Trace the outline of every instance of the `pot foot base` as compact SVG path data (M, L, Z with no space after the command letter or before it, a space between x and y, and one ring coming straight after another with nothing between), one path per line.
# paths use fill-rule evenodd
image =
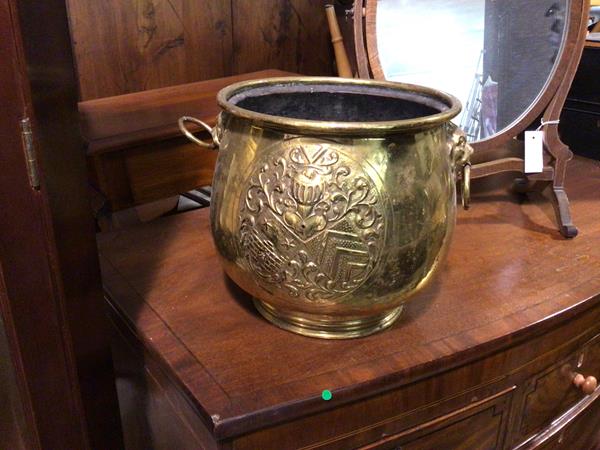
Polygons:
M289 314L291 313L281 311L267 303L254 299L254 303L256 308L262 316L275 325L285 330L306 336L327 339L346 339L366 336L382 330L392 325L401 314L403 310L403 306L398 307L381 315L350 320L337 320L330 318L325 318L313 315L297 313Z

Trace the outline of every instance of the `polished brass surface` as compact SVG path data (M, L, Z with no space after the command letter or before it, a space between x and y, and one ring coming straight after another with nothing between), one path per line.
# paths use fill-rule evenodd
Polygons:
M470 207L470 194L471 164L466 162L463 166L462 173L462 184L461 182L462 190L461 189L462 194L461 199L463 208L467 211Z
M281 312L267 303L258 300L254 300L254 305L264 318L281 328L310 337L330 339L346 339L358 337L363 337L380 331L392 325L401 314L403 310L403 305L379 315L344 321L338 319L332 320L326 316L313 316L296 312L290 313L285 311Z
M404 303L430 280L445 255L455 225L457 172L467 166L471 150L460 131L448 121L461 110L456 98L425 88L394 83L332 78L264 79L232 85L219 93L218 100L223 109L212 135L219 140L219 155L214 178L211 217L213 237L228 276L256 299L257 308L266 319L283 328L305 335L324 338L348 338L368 335L389 326L400 314ZM267 88L261 95L306 87L329 85L351 89L393 88L415 101L414 93L424 94L434 103L445 106L437 113L422 117L386 122L334 122L306 120L262 114L239 107L230 100L241 93Z

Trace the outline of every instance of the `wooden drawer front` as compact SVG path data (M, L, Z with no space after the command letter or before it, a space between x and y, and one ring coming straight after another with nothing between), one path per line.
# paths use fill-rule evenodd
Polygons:
M211 184L217 153L199 151L196 146L181 138L159 141L117 151L103 153L92 156L88 160L99 190L108 200L111 210L115 211L141 204L166 198L202 186Z
M523 439L548 426L558 417L582 399L584 395L581 391L574 387L567 373L572 372L582 373L585 377L591 375L600 377L600 338L597 336L568 358L552 366L529 381L524 395L520 426L518 432L519 437Z
M515 448L515 450L553 450L557 449L566 450L600 450L600 390L598 390L592 395L584 399L566 413L561 417L554 421L552 425L548 429L532 438Z
M361 448L365 450L445 450L457 450L461 449L478 450L493 450L502 448L506 430L512 389L503 393L464 408L369 445Z

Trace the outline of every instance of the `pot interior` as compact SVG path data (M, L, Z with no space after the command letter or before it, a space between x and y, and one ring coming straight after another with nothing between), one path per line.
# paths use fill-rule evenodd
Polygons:
M384 122L422 118L446 111L452 107L440 96L439 98L429 93L412 90L405 86L389 87L379 85L314 84L278 84L255 87L235 92L228 101L243 109L258 113L287 118L317 121L352 122Z

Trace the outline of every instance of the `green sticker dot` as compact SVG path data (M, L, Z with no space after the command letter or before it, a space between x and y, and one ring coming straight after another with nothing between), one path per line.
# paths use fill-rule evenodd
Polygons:
M332 394L331 391L326 389L322 391L322 399L326 401L330 400L332 398Z

